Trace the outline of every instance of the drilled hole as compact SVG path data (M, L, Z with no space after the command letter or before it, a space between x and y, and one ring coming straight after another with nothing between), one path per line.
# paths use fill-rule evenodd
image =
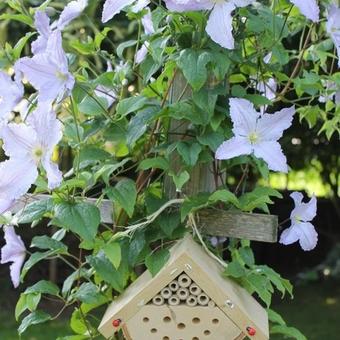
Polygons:
M184 323L180 323L177 325L178 329L184 329L186 327Z
M205 330L204 332L204 336L205 335L207 336L211 334L210 330Z
M192 319L192 321L195 325L196 324L200 323L200 318L196 317Z
M163 320L165 323L169 323L171 320L172 319L168 316L167 316L163 318Z
M149 331L152 333L157 333L157 329L155 328L153 328Z
M213 319L212 322L214 324L218 324L219 322L219 320L217 319Z
M169 340L171 339L167 336L165 336L164 335L163 340Z
M193 337L192 340L199 340L199 338L197 337Z
M148 321L149 323L149 318L148 317L144 317L143 320L143 322L147 323Z

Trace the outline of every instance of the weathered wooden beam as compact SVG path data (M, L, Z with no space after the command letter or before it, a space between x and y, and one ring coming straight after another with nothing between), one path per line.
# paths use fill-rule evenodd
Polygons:
M197 224L202 233L213 236L230 237L273 243L277 242L278 232L278 217L273 215L259 214L238 212L234 212L212 209L205 209L200 211L199 210Z

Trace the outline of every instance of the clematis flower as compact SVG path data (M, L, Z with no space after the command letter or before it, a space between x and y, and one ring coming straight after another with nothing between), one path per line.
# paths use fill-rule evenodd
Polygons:
M211 10L211 12L206 27L206 31L213 41L225 48L230 49L234 49L234 39L232 33L232 12L238 7L244 7L255 2L255 0L230 0L226 1L222 0L204 0L200 1L192 0L165 0L166 5L169 10L178 12L204 10Z
M334 4L333 4L329 7L328 11L326 27L328 33L333 41L334 45L337 50L338 58L338 65L340 68L340 7L338 7Z
M150 35L154 33L155 33L155 31L152 20L151 12L149 8L147 12L143 17L141 21L146 35ZM148 53L149 43L148 41L145 41L142 46L137 52L135 57L135 61L137 65L144 61Z
M316 215L317 207L317 201L314 195L308 203L302 203L303 195L298 192L293 192L290 196L294 201L295 207L291 213L290 220L291 218L291 226L282 232L280 239L280 244L288 245L299 241L301 248L306 251L312 250L316 247L318 240L318 235L313 225L310 223Z
M226 237L218 236L214 236L209 239L212 246L215 247L219 246L219 245L224 243L227 239Z
M289 1L295 5L295 6L299 8L300 12L307 18L314 22L318 22L319 20L320 10L318 5L317 0L291 0Z
M11 112L14 108L20 101L22 98L24 93L24 89L21 83L17 81L13 81L9 75L4 72L0 71L0 120L7 120Z
M38 166L40 165L45 169L48 181L48 188L53 189L59 185L62 179L62 175L58 168L57 164L53 163L51 159L54 147L62 138L61 124L56 118L55 114L50 107L40 106L27 117L27 125L22 123L18 124L11 123L1 128L0 136L3 141L3 147L5 154L10 158L0 164L0 199L17 199L27 192L38 176Z
M248 100L237 98L230 98L230 114L233 124L233 132L235 136L223 143L217 150L215 155L216 159L225 160L233 158L238 156L254 154L255 157L263 159L268 165L269 169L276 171L288 172L287 160L283 153L280 144L276 141L282 137L283 131L291 126L295 109L294 107L286 108L273 114L264 113L263 115L255 110L254 105Z
M32 44L32 50L33 54L43 53L46 49L48 40L54 30L58 30L62 31L68 24L82 13L88 4L88 0L79 0L75 1L71 1L63 10L60 15L59 20L55 21L51 26L50 19L46 13L42 11L37 11L35 14L35 19L34 23L37 30L39 34L38 38Z
M1 249L1 264L12 263L10 266L10 274L12 282L15 288L19 287L20 279L20 272L26 256L26 249L24 244L20 236L16 235L15 231L13 226L4 226L4 236L6 241L6 245Z
M27 57L19 59L15 65L16 74L22 73L39 93L38 96L39 101L51 103L55 100L61 101L64 96L69 94L73 88L75 82L74 78L68 69L68 64L67 57L62 47L62 39L60 31L56 30L51 35L48 40L45 52L37 54L31 58Z
M277 87L278 87L276 80L273 78L269 78L269 79L264 81L264 80L258 82L256 88L258 92L265 96L268 100L272 100L276 98Z
M106 0L103 7L102 18L102 22L104 23L108 21L118 14L121 10L135 2L135 0ZM133 7L133 11L136 12L140 11L148 5L150 1L140 0Z

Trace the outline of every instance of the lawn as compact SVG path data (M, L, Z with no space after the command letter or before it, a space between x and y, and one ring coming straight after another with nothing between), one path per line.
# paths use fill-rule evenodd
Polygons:
M275 301L273 308L284 316L289 325L297 327L306 335L308 340L339 339L340 327L340 282L324 282L296 288L294 300L285 299L283 302L279 300ZM45 325L32 327L22 336L21 340L54 340L58 337L71 334L66 321L62 320ZM0 309L0 340L17 340L19 338L16 332L16 323L12 316L6 310ZM275 336L270 339L279 340L283 337Z

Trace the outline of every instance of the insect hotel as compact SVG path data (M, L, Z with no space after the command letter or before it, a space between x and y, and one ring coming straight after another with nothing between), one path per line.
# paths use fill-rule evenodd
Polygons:
M107 338L113 336L121 328L126 340L220 340L243 339L247 336L256 340L269 339L268 322L267 313L249 293L232 281L222 277L223 267L207 254L203 248L199 245L188 235L171 249L171 256L168 262L154 278L147 270L119 297L108 308L99 327L99 331Z

